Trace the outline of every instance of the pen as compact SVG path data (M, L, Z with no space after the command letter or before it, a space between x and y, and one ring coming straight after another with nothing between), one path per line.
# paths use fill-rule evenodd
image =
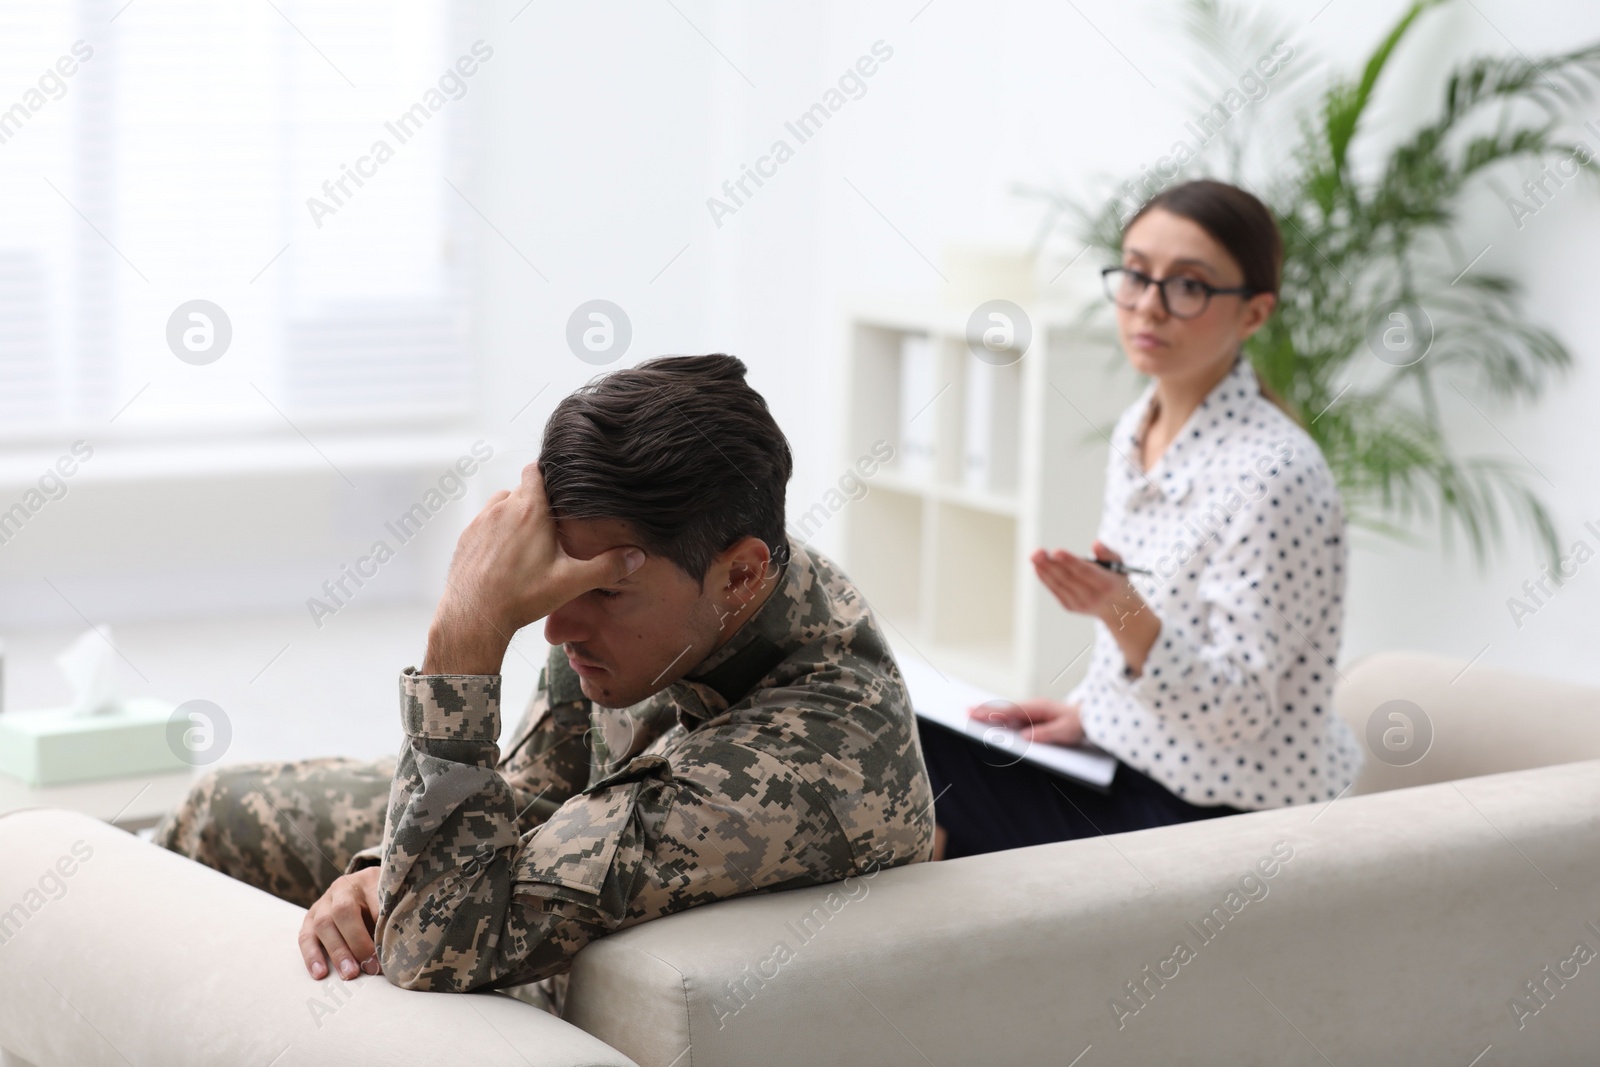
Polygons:
M1147 569L1129 566L1119 561L1095 558L1092 562L1114 573L1125 575L1129 574L1152 575L1151 571Z

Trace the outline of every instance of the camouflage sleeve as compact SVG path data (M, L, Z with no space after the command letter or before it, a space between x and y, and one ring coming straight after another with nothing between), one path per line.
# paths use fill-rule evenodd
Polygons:
M547 819L565 800L586 786L590 767L590 705L568 670L559 674L553 661L540 675L539 683L498 765L513 795L519 828L523 833ZM355 853L344 870L347 874L381 864L386 846L381 842ZM561 649L551 649L552 662Z
M675 750L672 756L640 755L566 802L541 826L519 836L510 788L495 769L496 677L420 676L408 673L402 680L406 741L391 800L391 830L382 873L379 958L388 980L407 989L457 992L519 984L563 972L587 942L620 928L703 903L750 892L841 879L860 868L826 804L785 759L761 746L760 739L712 729Z
M352 874L369 867L381 865L384 847L381 843L359 851L352 856L345 869L344 874Z
M559 646L551 648L546 668L541 671L538 686L501 757L499 769L511 788L517 805L519 830L525 832L548 818L564 801L587 786L591 768L591 704L582 693L577 676L568 665Z

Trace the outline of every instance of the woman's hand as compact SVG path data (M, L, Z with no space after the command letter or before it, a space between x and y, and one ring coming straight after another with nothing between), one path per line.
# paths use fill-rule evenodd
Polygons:
M1144 662L1161 629L1161 622L1126 576L1112 572L1088 560L1063 550L1048 551L1039 548L1031 557L1037 576L1066 610L1095 616L1103 622L1120 649L1127 667L1136 675L1142 672ZM1121 557L1097 539L1091 548L1095 559L1121 562Z
M1061 549L1047 550L1040 548L1030 558L1039 579L1067 611L1105 618L1117 602L1131 593L1136 596L1125 576L1114 573L1085 558ZM1121 557L1097 540L1092 547L1094 558L1121 562Z
M978 705L969 709L969 715L976 720L996 724L1016 731L1026 740L1062 745L1074 745L1082 742L1084 738L1079 705L1041 698L1033 698L1015 704L1000 702Z

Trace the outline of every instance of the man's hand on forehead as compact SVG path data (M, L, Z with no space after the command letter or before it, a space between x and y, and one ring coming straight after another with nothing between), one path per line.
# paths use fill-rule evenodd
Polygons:
M461 534L446 579L446 588L434 617L424 673L497 673L511 637L517 630L550 614L562 605L588 591L617 582L644 563L645 553L636 546L615 546L586 559L575 558L564 549L546 499L541 471L536 463L524 467L518 487L497 492Z

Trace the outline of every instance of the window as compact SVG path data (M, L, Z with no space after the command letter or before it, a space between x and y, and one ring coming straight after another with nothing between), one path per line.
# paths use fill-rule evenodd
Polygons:
M450 0L305 0L79 0L6 0L0 20L0 441L115 421L118 430L167 433L282 428L285 416L299 425L411 424L465 414L474 382L467 317L475 217L469 204L473 116L483 94L481 69L493 56ZM213 361L178 359L168 342L169 322L182 304L207 300L221 308L227 323L178 315L179 337L203 349L231 330L227 348Z

